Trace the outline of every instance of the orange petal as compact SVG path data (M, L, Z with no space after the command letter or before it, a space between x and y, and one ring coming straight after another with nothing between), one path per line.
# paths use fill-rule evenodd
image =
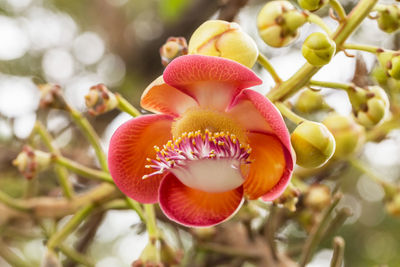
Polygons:
M183 113L189 108L193 107L198 106L197 102L190 96L180 91L173 87L166 84L161 76L154 81L149 85L143 93L141 99L141 106L145 109L155 113L161 113L171 115L176 117Z
M243 197L243 188L241 187L230 191L219 193L210 193L194 189L186 186L182 183L170 172L162 181L160 187L159 198L160 206L167 217L176 222L187 226L202 227L215 225L227 219L237 211L242 203Z
M186 93L196 99L201 107L217 109L223 111L243 89L263 83L252 70L234 61L218 57L198 55L187 55L176 58L165 69L163 76L166 83Z
M284 151L281 143L277 137L260 133L248 133L249 143L252 150L250 156L251 164L249 174L243 186L245 194L249 199L256 199L266 194L277 185L278 185L282 177L286 165Z
M133 119L125 123L118 128L112 137L110 141L108 156L108 162L111 175L119 189L128 196L142 203L154 203L158 201L158 188L163 175L156 175L144 180L142 179L143 175L151 173L152 169L146 169L144 165L148 164L145 158L155 158L155 154L154 146L161 146L172 138L170 131L173 118L166 115L145 115Z

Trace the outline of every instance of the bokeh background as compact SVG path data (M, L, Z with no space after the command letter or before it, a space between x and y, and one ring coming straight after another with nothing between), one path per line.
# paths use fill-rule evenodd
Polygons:
M205 20L218 17L221 12L230 12L223 8L227 1L219 0L82 0L78 1L48 0L0 0L0 189L14 197L23 197L26 187L34 188L40 183L38 195L60 195L53 172L44 172L32 182L24 179L11 164L29 136L37 118L42 120L65 155L94 168L97 163L93 161L93 153L63 111L38 112L39 94L36 84L51 82L61 85L70 104L85 113L84 96L92 85L103 83L114 92L119 92L138 108L140 96L145 87L163 72L158 50L169 36L182 36L189 38L192 32ZM384 195L383 188L355 170L351 169L327 184L339 183L345 195L338 206L348 206L354 212L339 232L346 240L346 266L400 266L400 219L386 214L382 202ZM146 243L148 237L138 229L139 217L132 211L110 211L98 218L100 225L87 252L96 262L97 267L129 266L139 255ZM257 13L266 1L252 0L239 12L235 19L256 41L260 50L270 59L281 77L287 78L305 63L300 51L302 42L311 32L319 31L318 27L308 24L303 26L300 38L292 46L278 49L271 48L264 44L258 36L255 21ZM400 130L393 130L387 138L377 143L367 143L360 156L381 178L394 183L400 178ZM340 53L315 76L316 80L343 82L365 81L375 83L370 74L378 62L372 54L350 52L358 55L354 59ZM45 250L39 229L27 228L25 237L13 232L12 226L4 230L0 205L0 239L7 240L11 237L14 242L7 242L7 246L36 266L40 264ZM379 30L374 20L366 19L350 40L396 50L400 49L400 33L388 35ZM97 117L89 118L102 138L104 149L115 128L130 117L126 114L113 111ZM350 114L351 106L344 92L326 89L322 89L327 102L341 114ZM332 253L331 244L326 242L308 266L328 266ZM254 70L263 78L264 84L255 89L265 93L275 84L265 70L255 65ZM87 188L91 184L72 175L76 190ZM327 8L318 12L332 28L338 25L328 15ZM295 224L285 225L282 235L288 232L304 235ZM342 1L347 11L359 1ZM0 258L0 267L10 266ZM72 243L78 237L72 236L66 241ZM379 3L395 3L395 1L382 1Z

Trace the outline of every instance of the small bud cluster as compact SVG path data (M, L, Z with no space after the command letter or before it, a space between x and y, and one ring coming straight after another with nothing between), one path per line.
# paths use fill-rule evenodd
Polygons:
M61 87L59 85L51 84L41 84L43 85L38 85L38 86L40 93L40 102L39 104L40 108L46 108L63 109L67 109L67 104L65 101Z
M400 80L400 51L396 51L398 52L382 52L378 54L378 59L380 63L380 64L385 71L387 76L393 78L397 80Z
M118 103L118 102L115 95L107 89L107 87L103 84L99 84L91 87L89 92L85 97L85 102L88 109L88 111L91 115L96 116L102 114L111 110L117 107Z
M307 20L307 15L299 11L288 1L270 1L261 10L257 18L257 25L259 33L265 43L273 47L281 47L289 44L296 40L299 34L299 29Z
M378 18L377 20L379 28L383 31L388 33L392 33L396 31L400 28L400 8L398 5L394 4L392 5L388 5L383 8L384 9L378 11Z
M20 172L29 180L34 178L39 172L45 169L50 165L51 159L51 155L47 153L40 151L35 150L29 146L24 146L22 152L18 154L17 158L13 161L13 165L17 167Z
M349 98L353 108L353 113L355 118L357 122L366 127L371 127L376 125L382 122L388 113L389 105L389 101L386 93L381 87L377 86L371 86L366 88L354 87L348 91Z
M161 57L161 62L163 66L167 66L171 61L177 57L188 54L188 46L185 38L183 37L169 37L164 45L161 47L159 52Z

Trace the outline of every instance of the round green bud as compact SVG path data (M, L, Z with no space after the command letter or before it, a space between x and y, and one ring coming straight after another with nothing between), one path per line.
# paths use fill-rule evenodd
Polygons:
M297 39L299 33L299 29L307 20L306 15L299 11L288 1L270 1L262 8L257 17L257 26L260 36L265 43L273 47L282 47L288 45Z
M386 70L381 66L378 65L373 69L372 73L372 77L381 85L382 85L386 84L388 80L388 76L386 74Z
M394 55L391 60L390 63L390 69L388 71L389 75L395 79L398 80L400 80L400 55Z
M311 113L325 108L327 105L324 100L322 95L319 92L308 89L304 89L300 94L295 104L295 108L299 111L303 113Z
M307 168L316 168L321 166L325 163L331 158L334 153L335 149L335 140L333 136L327 128L327 127L320 123L309 121L304 121L303 123L299 124L291 135L291 142L296 154L297 159L296 163L300 166Z
M389 111L389 101L386 93L381 87L377 86L370 86L367 90L361 89L363 94L365 95L365 101L358 106L353 106L353 111L357 122L366 127L372 127L378 124L384 120Z
M321 8L326 2L325 0L298 0L298 4L299 4L301 8L311 11L315 11Z
M397 31L400 27L400 8L398 5L394 4L393 5L389 5L384 8L383 9L378 11L378 16L379 16L377 20L379 28L383 31L389 33L391 33Z
M357 152L362 145L366 141L365 131L364 127L361 126L355 122L351 116L345 116L334 113L331 113L326 117L322 123L326 126L333 135L335 139L336 145L334 156L336 158L342 158L347 157Z
M381 66L386 72L387 76L391 77L397 80L400 80L400 53L398 52L394 52L388 51L390 52L382 52L378 54L378 60Z
M334 41L330 39L327 35L319 32L316 32L309 35L306 39L302 47L302 54L309 63L314 66L322 66L328 64L333 56L336 50L336 45Z

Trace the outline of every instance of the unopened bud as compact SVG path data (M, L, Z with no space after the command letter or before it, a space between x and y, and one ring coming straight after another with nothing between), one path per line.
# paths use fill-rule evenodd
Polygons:
M257 18L257 25L259 33L265 43L273 47L281 47L289 44L296 40L299 34L299 29L307 20L306 15L299 11L288 1L269 1L260 11Z
M306 89L301 92L295 104L295 108L299 111L303 113L311 113L320 110L324 109L328 106L325 101L322 95L318 92L313 90L307 89Z
M237 23L231 23L220 20L209 20L200 25L193 34L190 39L188 48L189 50L189 54L197 54L221 57L230 59L238 62L250 68L255 64L258 56L258 49L253 39L248 34L243 31Z
M365 88L354 87L354 91L348 91L349 98L353 108L353 113L355 117L357 122L366 127L371 127L376 125L383 121L386 116L389 112L389 103L388 96L382 88L378 86L372 86Z
M161 263L160 254L160 252L155 243L156 242L149 242L144 249L141 254L138 260L136 260L130 265L133 267L149 267L147 266L156 267L161 267L165 266Z
M171 61L177 57L188 54L188 46L185 38L183 37L171 37L169 38L168 38L166 43L160 48L160 51L161 61L164 66L167 66Z
M296 163L300 166L307 168L316 168L321 166L325 163L331 158L334 153L335 149L335 141L333 136L327 128L323 124L315 122L309 121L305 121L299 124L291 135L291 139L292 145L296 153L296 157L297 159Z
M334 156L336 158L344 158L349 156L358 151L364 143L366 139L365 131L364 127L361 126L355 122L351 116L345 116L333 113L326 117L322 123L328 128L333 135L335 139L336 145Z
M13 165L17 167L20 172L29 180L35 177L39 172L44 170L50 165L51 159L51 155L47 153L40 151L34 150L29 146L24 146L23 151L18 154L17 158L13 161Z
M400 27L400 8L398 5L394 4L392 5L388 5L383 9L378 11L378 20L377 18L378 25L381 30L385 32L390 33L397 31Z
M173 248L163 239L160 240L161 246L160 250L161 256L161 262L166 266L174 266L179 265L183 257L183 252L178 250L178 251Z
M304 202L305 206L309 207L313 210L320 211L322 210L330 204L331 200L331 195L329 187L325 185L321 184L314 184L309 187L307 192L305 194L304 198Z
M107 89L107 87L103 84L97 84L99 85L92 86L89 91L89 92L85 97L85 102L89 113L94 116L100 115L113 109L118 106L118 102L115 95Z
M40 84L42 85L38 85L38 86L40 93L40 105L39 103L40 108L49 108L62 109L66 109L67 105L65 101L61 87L59 85L51 84Z
M275 204L280 204L282 205L290 211L293 212L297 211L296 210L296 205L299 199L300 194L300 190L295 187L291 184L289 184L289 185L285 190L281 196L275 200L274 201Z
M302 54L309 63L314 66L322 66L328 64L332 58L336 50L336 45L334 41L324 34L319 32L316 32L309 35L306 39L302 47Z
M400 52L398 51L396 52L382 52L378 54L378 59L380 63L380 64L385 70L387 75L397 80L400 80Z
M298 0L298 4L299 4L301 8L311 11L315 11L319 9L325 4L328 2L325 0Z

